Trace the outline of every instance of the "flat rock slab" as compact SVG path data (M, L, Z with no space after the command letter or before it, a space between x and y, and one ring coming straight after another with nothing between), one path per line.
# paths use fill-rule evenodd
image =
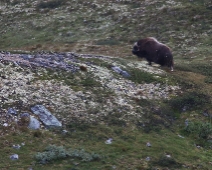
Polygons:
M31 111L35 114L38 115L38 116L45 126L52 127L61 127L62 125L55 116L52 115L48 109L47 109L42 105L36 105L33 107L31 107Z

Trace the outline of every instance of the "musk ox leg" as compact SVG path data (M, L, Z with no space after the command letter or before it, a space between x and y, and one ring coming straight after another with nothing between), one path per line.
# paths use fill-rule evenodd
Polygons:
M151 61L148 61L148 65L152 66L150 65L152 65Z
M171 63L167 66L169 66L171 71L174 71L173 67L174 65L173 59L169 62Z

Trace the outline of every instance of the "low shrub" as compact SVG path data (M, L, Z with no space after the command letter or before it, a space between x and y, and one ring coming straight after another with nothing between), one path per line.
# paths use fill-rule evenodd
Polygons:
M37 5L37 9L48 8L53 9L58 7L62 5L65 1L66 0L52 0L48 1L40 1Z
M35 156L36 161L42 164L45 164L50 162L54 160L63 159L67 158L68 157L78 158L86 162L100 159L101 158L100 155L93 153L89 153L85 151L82 148L81 150L77 149L69 149L67 150L62 146L49 145L45 150L44 152L38 152Z
M158 165L162 167L166 167L177 168L181 167L181 164L177 163L179 162L176 162L174 158L165 156L161 156L158 160L154 161L153 160L153 165Z
M204 82L210 84L212 83L212 76L209 76L205 78Z
M189 121L188 126L185 127L184 130L186 133L191 134L195 136L200 139L207 139L212 133L212 127L211 123L201 122L190 122Z
M194 92L188 92L180 96L176 96L178 97L173 98L168 102L171 107L177 110L178 110L182 111L183 109L190 110L198 108L201 108L207 104L211 103L210 102L210 96L207 95L202 93Z

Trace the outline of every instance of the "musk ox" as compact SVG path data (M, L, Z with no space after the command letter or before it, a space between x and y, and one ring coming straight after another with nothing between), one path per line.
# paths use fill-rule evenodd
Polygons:
M145 58L148 62L150 66L152 62L153 62L162 66L167 66L173 71L174 62L173 61L173 57L170 48L164 44L163 44L159 42L154 38L152 37L147 37L149 38L142 39L136 42L133 47L132 53L138 57L141 58Z

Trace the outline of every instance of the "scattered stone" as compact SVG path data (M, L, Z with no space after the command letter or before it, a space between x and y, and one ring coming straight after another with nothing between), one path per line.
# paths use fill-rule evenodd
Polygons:
M45 126L50 127L61 127L62 125L55 116L54 116L42 105L37 105L33 107L31 107L32 112L37 115L44 124Z
M183 138L184 138L184 137L178 134L178 137Z
M10 156L10 159L13 160L18 160L19 158L18 154L14 154Z
M116 166L114 165L113 164L112 169L116 169Z
M15 149L20 149L22 147L18 144L16 145L11 146Z
M203 115L206 117L210 116L209 115L207 110L205 110L204 112L203 110Z
M150 142L147 142L146 145L147 147L151 147L152 146Z
M201 147L202 146L196 145L196 146L199 150Z
M187 127L189 124L189 120L187 118L185 121L185 126Z
M15 115L17 115L17 111L13 108L9 108L7 113L13 115L17 116Z
M40 122L35 118L31 116L30 117L30 122L28 126L29 129L31 129L35 130L40 128Z
M144 160L149 161L151 160L150 157L145 157L147 158Z
M67 130L63 130L62 133L63 134L67 134L69 132Z
M171 158L171 155L167 154L166 156L167 158Z
M183 168L189 168L189 166L187 165L182 165Z
M6 127L8 126L8 123L4 123L3 126Z
M110 138L104 142L106 143L104 144L112 144L112 140L114 139Z
M130 77L130 74L126 71L124 71L120 68L116 66L112 66L111 69L120 74L124 77Z
M188 108L186 107L188 106L185 106L182 108L182 112L186 112Z

